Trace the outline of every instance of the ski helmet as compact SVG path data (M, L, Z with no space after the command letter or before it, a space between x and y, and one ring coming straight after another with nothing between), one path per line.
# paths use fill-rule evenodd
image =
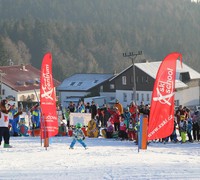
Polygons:
M82 124L81 123L77 123L76 126L76 128L81 128L82 126Z

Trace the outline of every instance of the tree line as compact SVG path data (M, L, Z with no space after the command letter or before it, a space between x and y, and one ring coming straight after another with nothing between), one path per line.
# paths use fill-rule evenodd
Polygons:
M7 65L11 60L15 64L25 64L30 63L37 68L40 68L43 55L46 51L51 51L53 55L53 69L54 77L61 81L67 77L75 73L110 73L119 72L132 63L127 59L123 58L122 53L131 51L136 52L142 49L143 55L139 57L137 61L147 59L150 61L156 61L161 60L170 52L177 51L183 54L183 61L198 71L200 68L199 60L200 38L200 3L193 3L189 0L170 0L166 1L158 0L128 0L124 1L118 0L101 0L97 1L87 0L58 0L54 1L42 0L33 1L29 0L20 0L16 1L10 0L0 0L0 65Z

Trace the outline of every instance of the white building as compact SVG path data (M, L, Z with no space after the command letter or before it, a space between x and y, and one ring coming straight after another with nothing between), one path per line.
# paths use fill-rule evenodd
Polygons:
M28 103L33 102L38 102L38 98L40 98L40 70L37 69L29 64L27 65L18 65L4 66L0 66L0 91L1 99L6 99L18 102ZM54 79L54 85L55 87L59 85L61 83L60 82Z

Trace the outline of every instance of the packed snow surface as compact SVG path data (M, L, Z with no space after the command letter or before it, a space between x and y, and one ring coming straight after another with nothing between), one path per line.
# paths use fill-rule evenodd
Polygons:
M200 179L200 143L198 142L181 144L182 143L169 143L165 144L161 143L149 143L147 150L138 150L138 146L133 141L122 141L113 139L95 138L86 138L85 142L87 145L88 149L86 150L77 142L74 149L69 149L69 146L72 140L72 137L62 136L64 137L52 137L48 148L45 148L41 142L40 137L11 137L10 143L14 148L4 148L1 144L0 151L0 180L13 179L13 180L17 179L21 180L26 179L54 179L58 180L63 179L76 180L94 180L94 179L113 180L148 179L157 180L164 179Z

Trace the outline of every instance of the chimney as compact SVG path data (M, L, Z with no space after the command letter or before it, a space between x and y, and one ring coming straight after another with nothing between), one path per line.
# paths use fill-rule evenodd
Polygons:
M117 75L118 74L116 70L115 69L113 75Z
M142 58L141 63L147 63L150 62L146 59L143 59Z
M9 66L13 66L14 64L12 60L10 58L9 60Z

